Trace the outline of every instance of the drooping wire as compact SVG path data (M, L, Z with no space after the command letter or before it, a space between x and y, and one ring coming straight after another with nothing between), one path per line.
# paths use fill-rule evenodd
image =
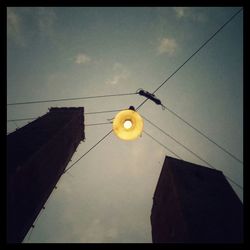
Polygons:
M107 137L110 135L113 130L110 131L95 144L86 152L77 160L71 165L66 169L64 170L63 174L65 174L70 169L79 161L92 150Z
M205 160L195 153L188 148L173 137L172 136L168 134L156 125L154 124L149 120L143 116L143 118L157 128L166 135L172 139L177 143L183 147L188 151L194 155L203 162L205 163L212 168L216 170L217 170L216 168ZM63 172L63 174L65 173L71 168L87 154L102 141L113 131L111 130L110 132L103 137L94 145L76 161L69 167ZM155 141L159 144L165 148L170 152L176 156L180 159L183 160L181 157L167 147L156 139L151 135L144 130L144 133ZM244 188L229 177L223 173L226 178L237 186L241 189L243 189Z
M177 158L183 160L181 157L167 147L156 139L154 137L144 130L143 129L143 133L144 133L155 141L160 145L176 156Z
M7 122L11 122L20 121L31 120L38 119L36 118L21 118L19 119L13 119L7 120Z
M196 128L188 122L185 120L175 112L168 108L169 107L164 106L165 108L166 109L174 115L185 123L192 128L201 135L211 142L222 150L230 156L236 160L241 163L244 163L234 155L227 150L223 147L221 146L217 143L202 132Z
M156 128L167 136L169 137L188 151L199 159L203 162L207 164L210 167L217 170L215 167L205 160L198 155L194 152L181 143L172 136L168 134L168 133L163 130L158 126L149 120L144 116L142 116L144 119ZM244 188L229 177L224 174L227 179L229 180L241 189L242 189Z
M112 122L104 122L102 123L97 123L91 124L87 124L83 125L86 127L87 126L94 126L99 125L112 124Z
M191 150L177 140L172 136L163 130L158 126L145 117L146 116L141 115L144 119L156 128L167 136L169 137L178 144L180 145L192 154L194 155L202 161L209 165L210 167L215 169L215 167L214 167L204 160Z
M120 109L118 110L111 110L103 111L87 112L83 114L85 115L89 115L98 114L105 113L118 112L122 110ZM11 119L7 120L7 122L20 121L30 120L34 120L40 117L33 117L31 118L27 118Z
M90 112L85 113L85 115L89 115L96 114L105 113L118 112L122 110L120 109L118 110L112 110L104 111Z
M32 101L25 102L9 103L7 104L8 106L13 105L17 105L32 104L39 103L54 102L65 101L76 100L85 99L102 98L108 97L123 96L134 95L138 93L125 93L123 94L112 94L106 95L92 96L84 97L70 98L54 99L48 100Z
M194 155L203 162L205 163L209 166L214 169L216 169L216 168L198 155L181 143L173 137L160 128L145 117L143 115L143 118L154 126L177 143L183 147L188 151ZM63 172L65 173L82 158L96 146L109 135L112 131L112 130L100 140L91 148L75 162L66 170ZM182 158L170 149L156 139L154 137L144 130L143 132L159 144L165 148L170 152L179 158L179 159L183 160ZM224 174L227 179L229 180L241 189L243 189L244 188L229 177L228 176ZM103 124L105 124L104 122Z
M207 40L188 58L185 62L181 65L165 80L153 93L153 94L157 91L171 78L192 58L195 55L211 40L227 25L230 21L232 21L235 16L239 14L238 13L242 11L243 8L242 8L238 11L226 22ZM89 150L74 163L70 166L70 168L86 155L89 152L94 148L109 135L112 131L112 130L109 132L99 141ZM148 98L142 102L136 109L136 112L148 99ZM243 188L232 180L231 181L236 185L242 189ZM70 170L69 169L65 170L66 171ZM138 93L134 93L132 94L136 94Z
M84 127L89 127L103 125L108 125L109 123L109 125L113 123L111 122L102 122L100 123L96 123L84 124ZM11 133L13 132L11 132L6 134L9 135ZM35 117L34 119L36 119Z
M190 57L175 70L162 84L161 83L159 87L157 87L153 93L153 94L157 92L162 86L176 74L188 61L192 58L205 46L217 35L220 31L236 17L243 9L242 7L240 10L239 10L232 16L210 37L193 53ZM147 102L148 98L144 100L136 109L137 110L144 104Z
M111 122L104 122L100 123L96 123L88 124L84 124L84 127L88 127L102 125L108 125L109 123L109 125L113 123ZM46 127L45 129L39 129L39 131L47 131ZM32 129L37 129L35 128L29 128ZM80 127L75 127L78 128ZM10 133L12 133L11 131Z

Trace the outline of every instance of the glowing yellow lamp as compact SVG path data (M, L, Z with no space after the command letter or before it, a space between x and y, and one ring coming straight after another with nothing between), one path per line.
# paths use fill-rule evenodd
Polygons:
M141 116L135 111L131 109L127 109L127 110L120 111L115 117L113 121L113 130L117 137L124 140L133 140L140 136L142 132L143 128L143 120Z

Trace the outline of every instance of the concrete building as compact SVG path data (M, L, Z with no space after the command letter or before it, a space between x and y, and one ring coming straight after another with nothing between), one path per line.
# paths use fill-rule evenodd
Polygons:
M166 156L153 198L153 205L151 213L152 237L153 243L243 243L243 207L242 203L233 190L221 171L219 171L187 162Z
M33 224L35 219L53 190L81 140L85 140L84 127L84 108L51 108L48 113L25 126L8 135L7 138L7 243L18 243L22 242L25 236Z

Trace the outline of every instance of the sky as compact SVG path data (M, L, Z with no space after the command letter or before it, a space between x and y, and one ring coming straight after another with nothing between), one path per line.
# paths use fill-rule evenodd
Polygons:
M52 7L7 7L7 103L114 94L133 93L140 88L152 92L169 76L223 24L241 7ZM135 141L122 141L112 133L108 137L92 150L65 174L61 178L38 217L33 231L28 233L23 242L42 243L152 243L150 218L153 196L165 156L177 157L144 133ZM243 161L243 13L241 12L165 84L155 94L163 104ZM167 110L163 110L151 101L147 101L138 112L154 123L209 163L243 187L243 164L237 161L196 132ZM132 105L136 107L144 101L144 97L137 95L104 98L9 106L7 106L7 119L38 117L47 113L50 107L84 107L86 112L125 109ZM144 130L185 160L199 165L208 166L203 162L144 120ZM113 128L111 124L95 126L85 126L86 140L79 145L69 165L75 161ZM114 117L116 112L92 115L85 115L85 124L100 123L105 122ZM23 126L31 121L7 122L7 134ZM229 182L239 198L243 201L243 191L234 184Z

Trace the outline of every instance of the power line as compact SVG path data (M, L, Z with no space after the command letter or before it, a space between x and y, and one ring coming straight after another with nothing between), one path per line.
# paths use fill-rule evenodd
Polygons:
M85 99L102 98L108 97L123 96L134 95L138 93L125 93L123 94L111 94L107 95L91 96L86 97L70 98L55 99L47 100L33 101L25 102L9 103L7 104L8 106L13 105L18 105L31 104L38 103L55 102L63 101L76 100Z
M108 137L109 133L110 135L111 133L113 130L113 129L111 130L103 137L95 144L86 152L77 160L71 165L66 169L64 170L63 174L64 174L71 168L86 155L100 143L107 137ZM108 123L104 123L94 124L84 125L87 126L98 125L111 124L109 121Z
M98 114L105 113L118 112L122 110L123 109L118 109L120 110L111 110L101 111L89 112L83 114L85 115L89 115ZM18 121L33 120L38 118L40 117L32 117L30 118L26 118L10 119L6 121L8 122Z
M154 93L160 89L164 84L180 70L191 58L195 55L211 40L231 21L243 8L242 8L238 11L225 23L206 41L188 58L185 62L181 65L165 80L153 93ZM95 147L109 135L112 131L112 130L109 132L100 140L91 148L82 156L66 170L65 169L64 173L67 171L75 164L81 159L89 152ZM136 109L137 111L148 99L148 98L142 102ZM233 181L232 182L234 183L241 188L243 188ZM214 167L207 163L209 165L214 168ZM138 93L134 93L132 94L136 94Z
M143 118L170 138L183 147L188 151L194 155L203 162L207 164L209 166L214 169L216 169L216 168L198 155L192 151L188 148L173 137L160 128L149 120L146 117L142 116ZM71 168L86 155L102 141L114 130L112 130L102 138L85 153L67 169L63 172L65 173ZM180 156L175 153L160 142L144 130L144 133L154 140L159 144L165 148L180 159L183 160ZM243 189L243 187L241 186L229 177L224 174L226 178L240 188ZM97 124L91 124L94 125L98 125L109 124L111 123L101 123Z
M90 126L101 125L108 124L112 124L112 122L103 122L105 123L101 123L87 124L83 126Z
M177 140L172 136L171 135L167 133L155 124L149 120L144 116L141 115L144 119L152 125L163 133L167 136L171 138L173 140L178 144L185 148L188 151L192 154L194 155L201 160L210 166L210 167L215 169L215 167L214 167L204 160L191 150Z
M157 88L156 89L153 93L153 94L157 92L162 86L178 72L188 61L192 58L207 44L229 23L244 9L242 7L241 9L237 11L234 15L225 22L215 33L200 46L189 58L174 71L161 85ZM138 106L136 110L137 110L149 99L147 98Z
M21 121L29 120L33 120L38 118L21 118L19 119L11 119L6 121L8 122Z
M111 122L104 122L100 123L96 123L88 124L84 124L84 127L87 127L90 126L88 127L92 126L105 125L109 124L109 125L113 123ZM47 131L47 129L39 129L39 131ZM19 127L15 128L18 129L19 129ZM32 129L36 129L38 128L34 128ZM75 127L78 128L80 127Z
M110 135L113 130L112 130L110 131L103 137L94 145L86 152L77 160L71 165L66 169L64 170L63 174L64 174L70 169L79 161L93 149L101 142L107 137L108 137L109 133Z
M163 133L167 136L169 137L177 143L183 147L188 151L194 155L203 162L205 163L212 168L218 170L215 167L202 158L191 150L177 140L173 137L167 133L155 124L146 118L147 117L141 116L152 125ZM224 174L226 178L236 185L241 189L242 189L244 188L230 178Z
M165 110L166 109L174 115L185 123L192 128L201 135L207 139L218 147L226 153L236 160L241 163L243 163L243 162L227 150L223 147L221 146L217 143L202 132L196 128L188 122L186 121L176 113L168 108L164 106Z
M91 112L83 113L86 115L98 114L103 113L117 112L121 111L123 109L118 109L120 110L113 110L103 111Z
M178 158L182 160L184 160L182 158L171 150L156 139L151 135L144 130L143 133L144 133L155 141L160 145L176 156Z

